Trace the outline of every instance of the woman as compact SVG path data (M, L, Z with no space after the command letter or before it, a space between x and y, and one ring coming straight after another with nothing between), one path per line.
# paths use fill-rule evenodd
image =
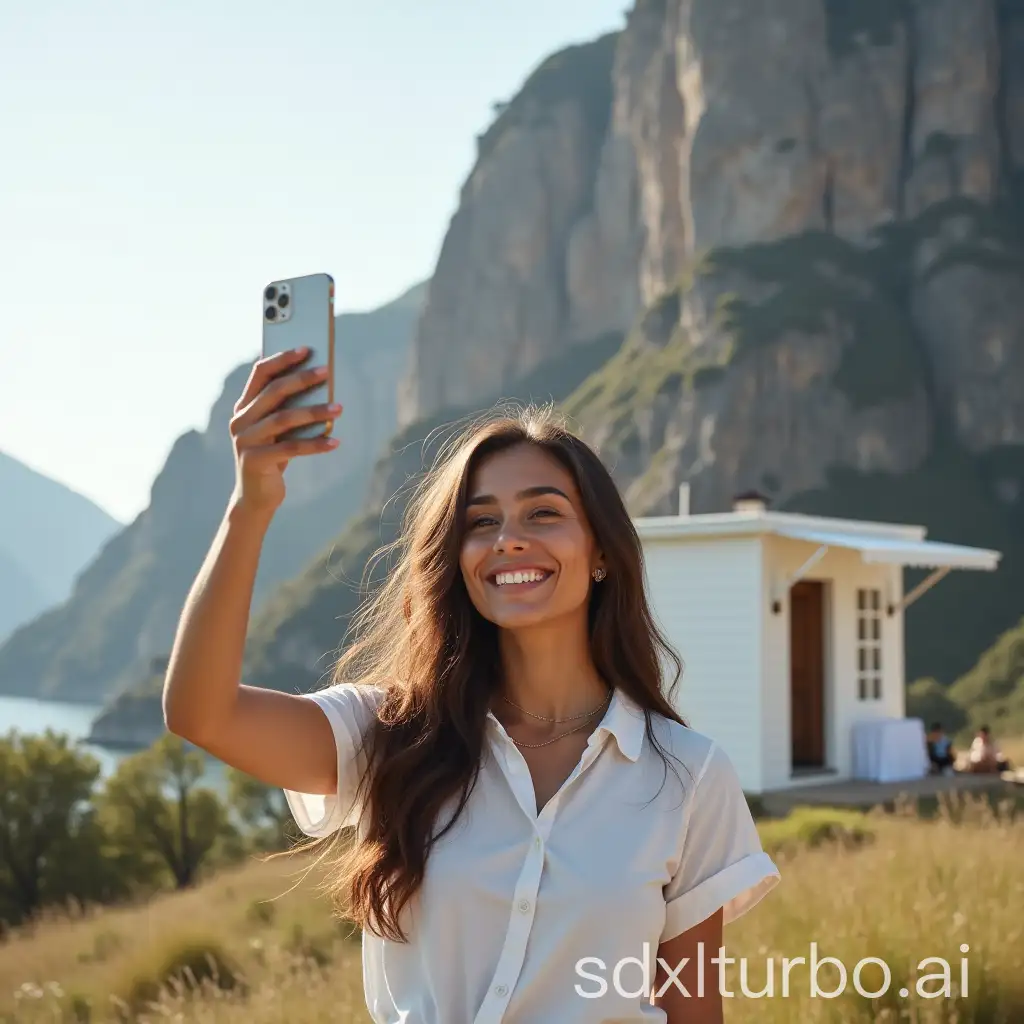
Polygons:
M373 1020L408 1024L662 1022L704 1024L723 1020L716 964L724 924L752 907L779 879L759 839L730 761L711 740L685 727L661 689L662 660L677 662L658 632L645 599L640 543L614 484L599 459L582 442L539 413L485 423L450 449L409 506L397 566L361 617L357 635L340 660L332 687L301 697L238 685L250 598L264 533L285 496L283 470L291 458L327 451L333 440L278 441L291 426L337 418L340 408L282 411L282 400L322 380L293 354L257 362L230 423L237 460L236 485L221 527L184 609L166 680L164 702L167 727L221 760L285 791L300 828L313 839L356 830L339 863L336 888L347 913L364 928L364 984Z

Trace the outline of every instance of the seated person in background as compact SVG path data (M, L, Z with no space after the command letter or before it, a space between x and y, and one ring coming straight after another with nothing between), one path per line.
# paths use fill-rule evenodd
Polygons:
M969 754L969 771L976 773L998 773L1009 769L1009 761L999 753L992 738L989 727L985 724L978 731L972 743Z
M952 769L955 762L956 753L951 740L945 733L941 723L934 722L928 735L927 747L932 773L938 773Z

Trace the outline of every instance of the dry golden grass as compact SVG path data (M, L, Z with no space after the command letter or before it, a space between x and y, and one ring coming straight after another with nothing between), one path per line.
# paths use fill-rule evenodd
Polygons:
M318 961L329 960L344 983L332 982L334 1011L349 1013L341 1020L359 1020L363 1004L359 975L359 945L347 924L334 920L316 890L317 875L302 858L253 863L225 873L191 891L163 896L144 906L101 910L96 913L54 916L0 946L0 1020L33 1021L76 1020L75 1016L54 1016L57 1004L67 1008L75 999L93 1006L92 1020L105 1020L104 1012L115 1009L110 997L126 995L137 978L152 974L157 962L169 951L191 942L218 944L236 961L258 990L252 1002L271 1015L258 1018L266 1021L292 1019L272 1012L271 991L287 980L290 1000L301 990L293 975L318 970ZM55 987L60 988L61 999L44 995ZM256 1020L247 1009L236 1020ZM187 1020L206 1020L188 1013Z
M919 821L910 814L862 819L838 815L840 840L830 839L821 812L763 824L765 840L783 872L783 884L761 905L726 931L728 956L749 958L748 992L765 988L769 958L774 959L774 998L744 998L737 966L728 967L726 1019L737 1024L832 1024L877 1021L916 1021L920 1024L1008 1024L1024 1020L1024 982L1020 974L1024 933L1024 824L978 800L948 805L933 821ZM271 905L259 902L284 894L295 882L296 863L278 860L228 873L192 892L162 898L146 907L101 912L92 918L49 921L0 948L0 1021L55 1022L117 1019L112 994L126 995L134 981L152 976L162 961L189 940L220 950L245 979L236 990L210 990L200 998L180 992L140 1019L211 1024L331 1024L369 1021L362 998L358 943L341 932L309 880ZM851 990L837 999L809 997L811 978L806 962L791 969L786 995L780 958L809 957L816 942L819 957L837 956L850 971L864 957L880 957L892 969L892 994L906 984L913 994L871 1001ZM952 983L960 985L962 959L967 963L968 991L961 999L924 999L913 995L920 960L941 956L953 966ZM817 978L825 992L836 986L836 969L823 966ZM864 988L878 987L881 970L868 966L860 979Z

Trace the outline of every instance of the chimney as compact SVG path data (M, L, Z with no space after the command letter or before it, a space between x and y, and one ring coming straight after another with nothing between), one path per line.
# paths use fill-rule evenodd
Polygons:
M768 503L768 499L763 495L755 491L748 491L735 496L733 500L733 512L762 512L766 510Z
M687 482L679 485L678 496L678 516L682 518L690 516L690 486Z

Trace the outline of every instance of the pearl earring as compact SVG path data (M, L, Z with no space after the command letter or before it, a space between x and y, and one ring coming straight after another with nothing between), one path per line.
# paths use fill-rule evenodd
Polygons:
M595 581L599 582L605 579L607 574L603 568L598 568L593 571L592 576Z

